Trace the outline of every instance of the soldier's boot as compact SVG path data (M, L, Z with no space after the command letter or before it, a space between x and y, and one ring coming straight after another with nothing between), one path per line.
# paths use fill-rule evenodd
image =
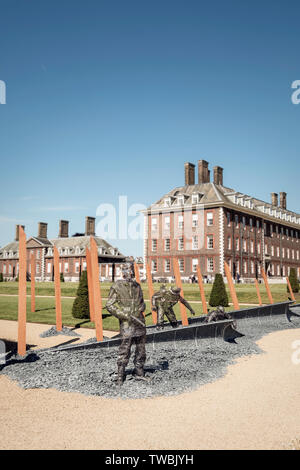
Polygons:
M123 366L118 366L117 379L117 384L118 386L122 386L125 380L125 367Z
M144 377L145 375L143 367L139 366L136 366L134 370L134 374L135 376L141 378L139 377Z
M139 366L136 366L133 373L135 379L147 382L149 382L149 380L146 376L145 378L145 373L143 367Z
M171 324L172 328L177 328L179 325L177 321L172 321Z
M163 330L164 328L164 324L162 323L157 323L156 328L158 330Z

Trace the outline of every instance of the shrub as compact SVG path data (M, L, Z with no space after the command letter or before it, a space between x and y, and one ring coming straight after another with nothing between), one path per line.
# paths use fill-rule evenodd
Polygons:
M297 277L296 270L295 268L291 268L290 270L289 279L293 293L298 293L299 291L299 283ZM289 292L289 289L287 285L287 292Z
M64 279L63 273L60 273L60 282L65 282Z
M3 275L4 274L0 273L0 282L3 282Z
M80 278L79 286L77 290L77 295L74 301L72 309L72 314L74 318L83 319L90 318L89 305L88 291L87 272L83 271Z
M226 307L228 306L228 297L225 286L222 274L216 274L209 301L209 305L213 307L221 306Z

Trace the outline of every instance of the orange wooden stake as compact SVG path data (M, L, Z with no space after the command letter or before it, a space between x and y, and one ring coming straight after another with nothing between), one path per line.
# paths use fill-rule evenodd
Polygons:
M18 354L22 356L26 355L26 269L27 265L26 246L26 236L24 230L20 225L19 230L19 272L18 295Z
M98 253L98 248L96 243L93 237L91 237L90 245L91 255L92 277L93 288L94 300L94 314L96 334L97 341L103 341L103 336L102 313L102 299L101 295L99 274Z
M134 270L136 282L140 284L140 277L138 265L135 262L134 265Z
M62 329L62 319L61 298L60 273L59 266L59 254L56 246L54 246L54 275L55 293L55 297L56 319L56 327L57 331L61 331Z
M148 286L149 295L150 303L150 309L151 307L151 301L152 297L154 294L153 284L152 280L152 276L150 267L147 262L146 265L146 271ZM152 316L153 324L157 324L157 312L156 312L152 310Z
M268 281L266 274L264 269L262 267L261 272L262 276L264 280L265 285L270 302L272 304L274 303L271 292Z
M197 265L197 269L198 281L200 292L202 304L204 314L208 314L208 312L206 300L205 296L203 280L199 265Z
M35 263L35 259L33 254L31 254L30 264L31 266L31 312L34 313L35 311L35 272L36 268Z
M291 298L294 302L296 300L293 292L291 286L290 282L288 277L286 277L287 283L291 297Z
M176 284L181 290L181 296L184 297L182 286L182 284L179 267L178 260L175 256L173 259L173 267ZM180 301L180 308L182 323L183 326L188 326L188 320L187 315L186 308Z
M94 298L93 281L92 274L91 255L90 251L88 247L86 247L86 255L87 271L88 287L89 305L90 315L90 319L93 323L95 320L95 315Z
M262 305L262 303L259 287L258 281L256 278L255 281L256 290L259 302L259 305Z
M225 261L224 264L225 272L227 279L231 296L233 304L235 310L239 310L240 309L236 293L230 270L230 269L227 263Z

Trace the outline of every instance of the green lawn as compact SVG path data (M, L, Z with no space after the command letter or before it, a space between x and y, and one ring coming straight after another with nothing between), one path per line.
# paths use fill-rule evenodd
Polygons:
M246 303L253 304L258 303L258 301L254 284L235 284L238 298L241 303ZM288 296L285 284L270 284L271 291L275 302L287 300ZM54 296L54 283L48 282L36 283L36 295L43 296ZM183 287L185 298L188 300L200 300L199 288L197 284L184 284ZM76 296L76 292L78 287L78 283L69 282L61 283L61 296L72 297ZM18 282L2 282L0 285L0 294L18 294ZM101 283L102 298L107 298L108 296L111 283ZM263 303L269 303L268 297L264 285L260 283L260 291ZM210 292L212 288L212 284L205 284L204 289L205 289L206 299L209 300ZM143 290L145 299L149 299L149 295L148 288L146 283L142 283ZM158 290L161 284L154 283L154 290ZM30 281L27 284L27 293L30 294ZM298 295L298 300L300 300L300 295Z
M36 297L36 313L30 313L30 299L28 296L27 303L27 318L28 322L33 322L51 324L55 324L55 302L54 298L46 298ZM95 324L81 320L73 319L71 312L72 306L78 285L79 284L66 282L61 284L62 296L71 297L62 299L63 324L69 326L73 326L81 324L84 327L93 328ZM0 296L0 319L17 320L18 302L18 298L13 296ZM246 304L254 304L258 303L255 286L248 284L235 285L239 302ZM201 303L194 303L193 301L200 301L200 296L198 284L184 284L183 287L185 298L190 301L197 315L203 314ZM286 285L281 284L270 285L274 301L278 302L287 300L288 296L286 289ZM36 283L36 295L45 296L54 296L54 284L50 283ZM18 294L18 283L14 282L4 282L0 284L0 294ZM110 330L118 331L118 320L110 316L104 311L103 314L103 328ZM101 289L103 298L107 298L111 283L101 283ZM269 303L267 295L263 283L260 288L263 303ZM208 301L212 285L205 285L206 298ZM145 299L149 298L147 284L142 284ZM148 324L152 324L152 318L150 314L146 318ZM178 318L180 318L179 307L177 304L175 311ZM30 294L30 283L27 283L27 293ZM161 284L154 284L154 289L157 290ZM300 294L296 294L296 299L300 302ZM147 303L147 312L150 311L148 300Z
M54 299L46 298L36 298L36 312L31 314L30 303L30 298L27 298L27 321L48 324L55 324L55 303ZM18 297L0 297L0 319L16 321L18 316ZM62 312L63 324L67 326L73 326L78 325L87 328L94 328L94 324L85 320L73 319L71 312L74 299L62 299ZM105 310L103 313L103 328L108 330L117 331L119 330L119 321L114 317L108 315ZM197 315L202 314L202 305L200 304L191 303ZM147 325L152 325L152 315L146 315L146 321ZM179 307L177 304L175 311L177 318L180 318L180 312ZM149 302L146 301L147 308L146 310L146 314L150 313ZM190 316L189 311L188 314Z

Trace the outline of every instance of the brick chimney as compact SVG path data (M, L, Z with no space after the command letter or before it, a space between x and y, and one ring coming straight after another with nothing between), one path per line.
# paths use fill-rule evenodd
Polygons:
M209 183L210 181L210 173L208 169L208 162L204 160L199 160L198 163L198 183L200 184L205 183Z
M280 192L280 208L285 209L287 208L287 193L285 192Z
M47 223L39 222L38 225L38 237L41 238L45 238L46 240L47 236L47 225L48 225Z
M67 238L69 235L69 221L65 220L60 220L59 223L59 238Z
M194 185L195 183L195 165L191 163L188 162L184 164L185 170L185 185Z
M95 218L93 217L87 216L85 220L85 235L88 236L92 235L93 237L95 234Z
M214 184L219 185L223 185L223 168L219 167L220 166L216 166L213 168L214 176Z
M278 206L278 194L276 193L271 193L271 204L274 206Z
M19 241L19 231L20 227L24 228L22 229L25 230L25 226L23 225L16 225L15 237L15 241Z

